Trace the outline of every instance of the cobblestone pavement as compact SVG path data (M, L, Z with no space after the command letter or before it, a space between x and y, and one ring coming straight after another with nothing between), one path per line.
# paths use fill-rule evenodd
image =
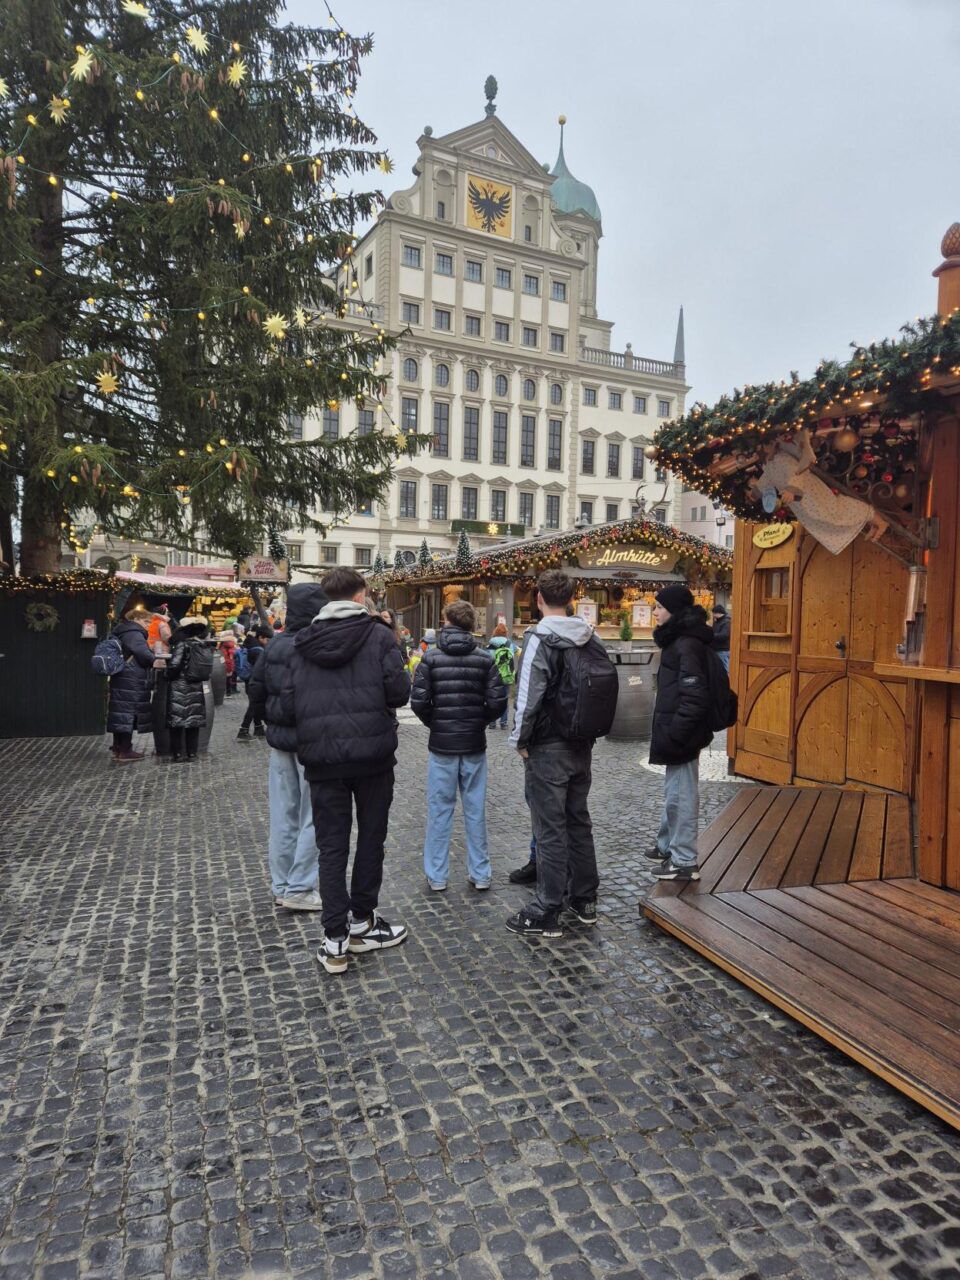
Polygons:
M655 826L660 784L630 744L602 744L596 754L593 805L603 877L600 925L541 944L506 933L502 922L526 897L505 876L525 855L528 829L519 765L500 731L490 733L494 891L478 896L466 886L460 828L449 892L430 895L420 872L426 733L405 718L382 909L412 930L403 948L354 960L345 978L326 976L315 961L318 921L274 909L265 872L266 744L233 742L241 707L230 704L218 716L211 756L195 767L111 766L102 740L30 740L0 746L3 807L0 937L0 1277L23 1278L298 1277L621 1278L891 1277L954 1280L960 1273L960 1165L956 1134L637 916L637 901L651 884L638 856ZM733 784L705 783L707 817L734 795Z

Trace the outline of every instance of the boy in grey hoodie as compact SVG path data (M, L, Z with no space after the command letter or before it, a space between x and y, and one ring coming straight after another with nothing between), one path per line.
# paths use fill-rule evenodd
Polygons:
M525 635L519 676L514 728L509 740L525 761L525 795L530 808L537 845L537 892L529 904L506 922L511 932L561 937L560 915L569 882L569 908L582 923L596 923L596 895L599 882L591 822L587 804L591 781L592 740L575 741L562 736L551 718L550 703L566 648L587 645L593 630L581 617L567 617L566 608L573 596L574 582L559 569L542 573L537 585L537 604L543 619Z

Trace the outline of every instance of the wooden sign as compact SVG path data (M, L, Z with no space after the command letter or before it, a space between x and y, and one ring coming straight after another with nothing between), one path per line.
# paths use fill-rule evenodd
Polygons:
M769 549L781 545L793 535L794 527L792 523L776 523L761 527L754 533L752 541L755 546L765 549Z
M611 545L576 552L576 563L582 569L601 568L608 569L612 572L620 570L654 569L661 573L670 572L676 565L678 554L670 550L654 546L639 544L619 546Z
M238 578L244 582L268 584L285 583L289 581L289 561L285 559L277 561L265 556L255 556L242 561L239 567Z

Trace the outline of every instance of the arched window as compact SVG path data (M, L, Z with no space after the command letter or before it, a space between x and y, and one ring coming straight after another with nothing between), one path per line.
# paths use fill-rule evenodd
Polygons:
M524 379L523 386L523 396L525 400L532 401L536 399L536 385L533 379Z
M562 385L558 383L551 384L550 395L550 400L552 405L562 405L563 401L563 389Z
M465 380L465 385L468 392L478 392L480 384L480 377L478 372L472 368L466 371Z
M504 374L498 374L495 380L495 392L498 397L506 397L508 393L508 379Z
M448 386L450 378L450 374L449 367L444 363L438 363L435 368L435 381L437 386L442 387Z
M408 358L403 361L403 378L408 381L415 381L418 376L418 366L416 360Z

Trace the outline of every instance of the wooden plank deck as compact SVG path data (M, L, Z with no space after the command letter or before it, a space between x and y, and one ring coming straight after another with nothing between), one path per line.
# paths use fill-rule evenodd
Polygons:
M875 1073L960 1129L960 894L918 882L914 874L909 801L903 796L825 788L745 787L699 839L701 881L685 885L668 882L657 885L642 908L651 919Z

